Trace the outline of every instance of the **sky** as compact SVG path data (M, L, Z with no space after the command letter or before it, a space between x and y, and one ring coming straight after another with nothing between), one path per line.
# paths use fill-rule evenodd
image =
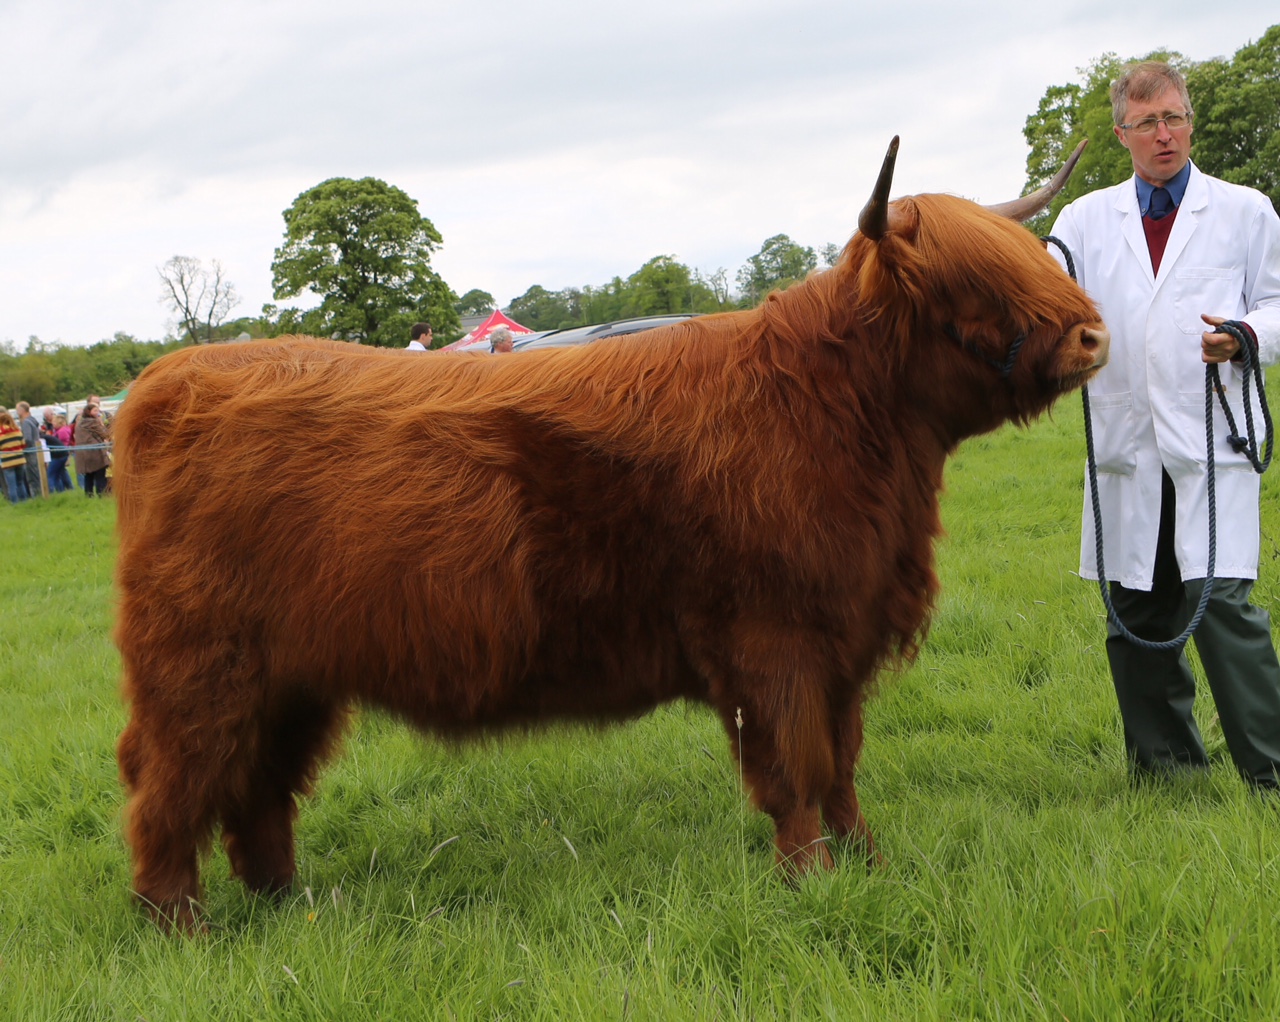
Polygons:
M893 194L945 191L992 204L1018 196L1025 178L1024 122L1049 86L1080 80L1080 70L1108 51L1125 58L1168 48L1195 60L1230 55L1280 21L1275 2L1166 0L1160 7L1072 0L1051 4L917 0L661 0L615 5L580 0L361 0L0 0L0 342L90 344L122 331L143 339L160 339L175 323L160 299L159 267L174 254L220 263L242 299L231 315L256 315L272 298L270 263L283 238L283 212L301 192L331 177L377 177L408 192L444 238L431 263L458 295L479 287L504 305L536 283L550 289L603 284L664 253L706 273L737 269L778 232L815 248L850 237L892 135L902 136Z

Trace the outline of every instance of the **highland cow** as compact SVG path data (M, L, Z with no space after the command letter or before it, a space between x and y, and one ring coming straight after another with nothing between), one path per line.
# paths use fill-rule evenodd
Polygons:
M945 458L963 438L1038 415L1104 363L1109 339L1092 303L1017 220L1033 215L1064 181L993 211L947 194L888 199L896 139L875 190L837 264L745 311L704 317L630 338L495 359L403 354L305 338L192 348L161 358L140 377L116 420L115 489L119 499L118 626L130 720L118 744L137 894L162 922L198 927L199 855L218 827L235 873L254 891L282 890L293 880L295 803L338 740L348 706L376 705L431 733L457 737L555 720L620 721L677 698L709 704L724 723L753 799L775 822L777 860L797 873L832 862L820 828L875 855L852 779L863 736L862 705L879 668L915 654L939 586L932 563Z

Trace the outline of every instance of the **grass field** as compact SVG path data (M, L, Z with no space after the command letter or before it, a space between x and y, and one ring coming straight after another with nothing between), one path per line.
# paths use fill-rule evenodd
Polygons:
M113 506L70 495L0 510L0 691L0 1018L28 1020L311 1019L1272 1019L1280 1016L1280 808L1251 796L1233 774L1207 699L1198 708L1216 766L1207 776L1152 789L1130 787L1102 647L1097 589L1076 579L1081 453L1079 402L1069 398L1052 420L967 443L951 464L943 517L951 533L938 552L944 592L925 651L911 671L886 678L870 707L858 790L887 862L872 872L853 862L789 889L773 875L770 823L745 804L723 732L704 709L676 707L612 731L560 730L453 751L376 714L364 714L299 819L299 887L279 904L246 896L219 850L205 869L211 933L195 940L162 936L131 903L113 746L124 720L110 635ZM1280 471L1264 482L1263 575L1255 600L1274 611L1280 576Z

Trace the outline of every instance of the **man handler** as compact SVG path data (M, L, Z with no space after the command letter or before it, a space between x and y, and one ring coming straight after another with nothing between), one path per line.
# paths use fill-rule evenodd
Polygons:
M1063 209L1051 232L1074 254L1080 283L1097 303L1112 335L1111 361L1089 386L1104 542L1113 604L1121 620L1139 637L1162 642L1180 634L1197 606L1206 578L1209 544L1204 409L1204 364L1216 362L1237 423L1244 423L1238 340L1215 327L1236 320L1256 339L1262 365L1280 361L1280 221L1266 195L1204 175L1189 159L1193 112L1184 78L1163 62L1146 62L1126 68L1111 90L1116 138L1130 151L1135 177L1085 196ZM1226 419L1214 404L1217 561L1212 596L1195 638L1231 756L1244 778L1259 789L1275 790L1280 780L1280 675L1267 612L1248 602L1259 559L1259 479L1246 457L1228 445ZM1109 622L1106 646L1132 769L1140 776L1209 764L1192 711L1196 685L1181 652L1154 652L1129 644ZM1092 503L1086 481L1081 560L1081 576L1097 579Z

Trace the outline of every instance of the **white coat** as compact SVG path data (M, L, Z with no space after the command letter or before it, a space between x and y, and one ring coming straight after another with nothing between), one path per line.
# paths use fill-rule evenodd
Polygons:
M1280 221L1267 196L1205 175L1193 166L1157 275L1153 275L1134 180L1088 194L1064 208L1051 231L1074 255L1079 282L1095 301L1111 334L1110 361L1089 384L1107 577L1131 589L1151 590L1161 503L1161 469L1168 471L1176 490L1175 551L1183 580L1206 577L1209 548L1205 424L1205 366L1201 359L1202 313L1248 322L1256 334L1263 366L1280 361ZM1229 448L1225 417L1214 399L1217 529L1216 578L1257 578L1259 478L1244 455ZM1081 549L1081 576L1097 579L1093 512L1086 478ZM1244 431L1240 368L1231 362L1218 366L1238 428ZM1254 397L1254 419L1261 445L1261 416Z

